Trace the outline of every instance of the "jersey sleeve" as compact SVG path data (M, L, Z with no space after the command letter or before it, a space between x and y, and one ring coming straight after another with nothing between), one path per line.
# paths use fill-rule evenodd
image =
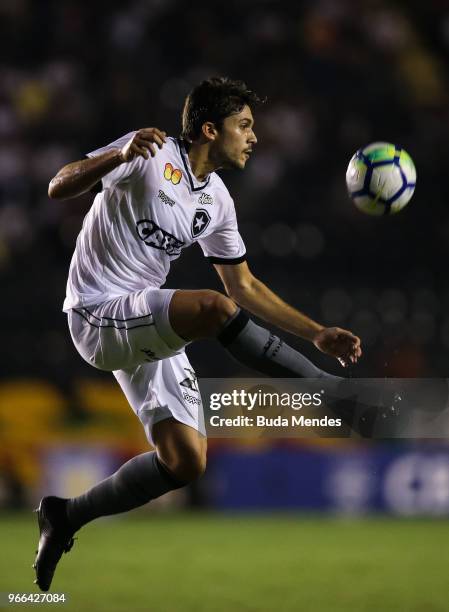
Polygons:
M103 188L113 187L115 185L128 182L132 178L141 176L143 172L144 166L146 160L141 156L136 156L134 159L127 163L122 163L102 178ZM87 157L91 158L113 149L122 148L126 143L135 133L135 130L102 147L91 152L87 153Z
M230 197L230 204L222 222L215 231L198 241L205 257L213 264L220 264L235 265L241 263L246 260L246 249L242 238L238 230L237 220L233 201Z

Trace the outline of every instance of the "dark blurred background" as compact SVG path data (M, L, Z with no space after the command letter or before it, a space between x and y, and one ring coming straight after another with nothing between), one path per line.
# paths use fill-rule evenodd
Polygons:
M8 503L34 496L48 485L48 474L37 467L35 458L63 440L84 448L104 444L116 458L147 448L139 430L123 440L121 428L135 423L111 376L86 366L72 346L62 308L69 263L82 220L94 197L90 194L64 203L47 198L48 182L61 166L131 130L154 125L176 136L180 131L180 113L185 94L203 78L219 74L241 79L269 101L256 115L257 148L245 171L221 174L234 198L252 271L289 302L324 324L346 327L363 337L364 357L349 375L360 377L446 377L449 370L449 294L445 266L449 248L447 160L449 156L448 62L449 58L449 4L442 0L391 2L384 0L325 0L290 2L231 0L225 3L169 0L100 1L87 3L60 1L2 0L0 9L0 258L2 338L0 402L4 443L2 454ZM391 218L373 218L361 214L346 197L345 168L356 149L378 139L402 145L414 159L418 174L416 194L405 210ZM220 288L215 273L195 246L174 263L167 287ZM229 359L212 341L194 345L188 352L199 377L242 376L254 374ZM343 373L338 364L294 337L289 340L329 372Z

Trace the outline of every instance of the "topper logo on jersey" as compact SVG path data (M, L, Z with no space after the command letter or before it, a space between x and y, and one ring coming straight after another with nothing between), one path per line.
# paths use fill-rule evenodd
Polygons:
M197 209L195 213L194 217L192 221L191 228L192 236L195 238L202 234L208 226L211 220L211 218L207 210L201 209Z
M184 246L184 242L162 229L152 220L145 219L137 222L136 226L136 230L140 239L144 241L147 245L160 250L164 250L169 256L176 256L180 254L182 246Z
M159 190L158 195L159 198L163 203L167 204L172 207L177 203L168 196L161 190Z
M213 199L210 195L203 192L200 196L198 202L199 205L212 205L213 203Z
M176 185L181 181L182 175L182 171L179 169L174 169L173 165L170 163L166 163L165 165L164 174L164 178L169 181Z

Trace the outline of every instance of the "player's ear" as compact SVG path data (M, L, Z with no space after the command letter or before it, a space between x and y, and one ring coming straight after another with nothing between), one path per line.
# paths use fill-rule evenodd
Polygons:
M209 121L202 124L202 132L203 136L208 140L206 141L214 141L218 134L218 130L216 128L214 123Z

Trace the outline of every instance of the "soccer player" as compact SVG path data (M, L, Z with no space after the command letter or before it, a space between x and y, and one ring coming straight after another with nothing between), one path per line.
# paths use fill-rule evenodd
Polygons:
M238 230L234 203L216 170L223 168L244 169L257 143L252 110L262 101L243 82L213 77L199 84L186 98L182 118L182 138L171 138L157 128L142 128L88 154L87 158L64 166L49 183L50 198L73 198L92 189L101 180L103 185L83 223L71 263L64 306L73 342L81 356L92 366L113 373L156 450L132 458L114 474L80 496L70 499L44 496L37 510L40 536L35 564L37 585L44 591L49 589L59 558L72 547L74 532L97 517L128 511L198 478L206 468L206 439L200 422L201 405L196 376L183 350L188 343L203 338L214 338L240 362L268 376L317 378L326 374L268 330L255 324L244 311L313 343L321 351L337 358L344 367L361 356L360 338L338 327L325 328L283 301L251 273L246 260L245 246ZM207 259L213 264L223 283L227 295L211 290L177 290L163 288L172 261L181 255L183 249L198 241Z

